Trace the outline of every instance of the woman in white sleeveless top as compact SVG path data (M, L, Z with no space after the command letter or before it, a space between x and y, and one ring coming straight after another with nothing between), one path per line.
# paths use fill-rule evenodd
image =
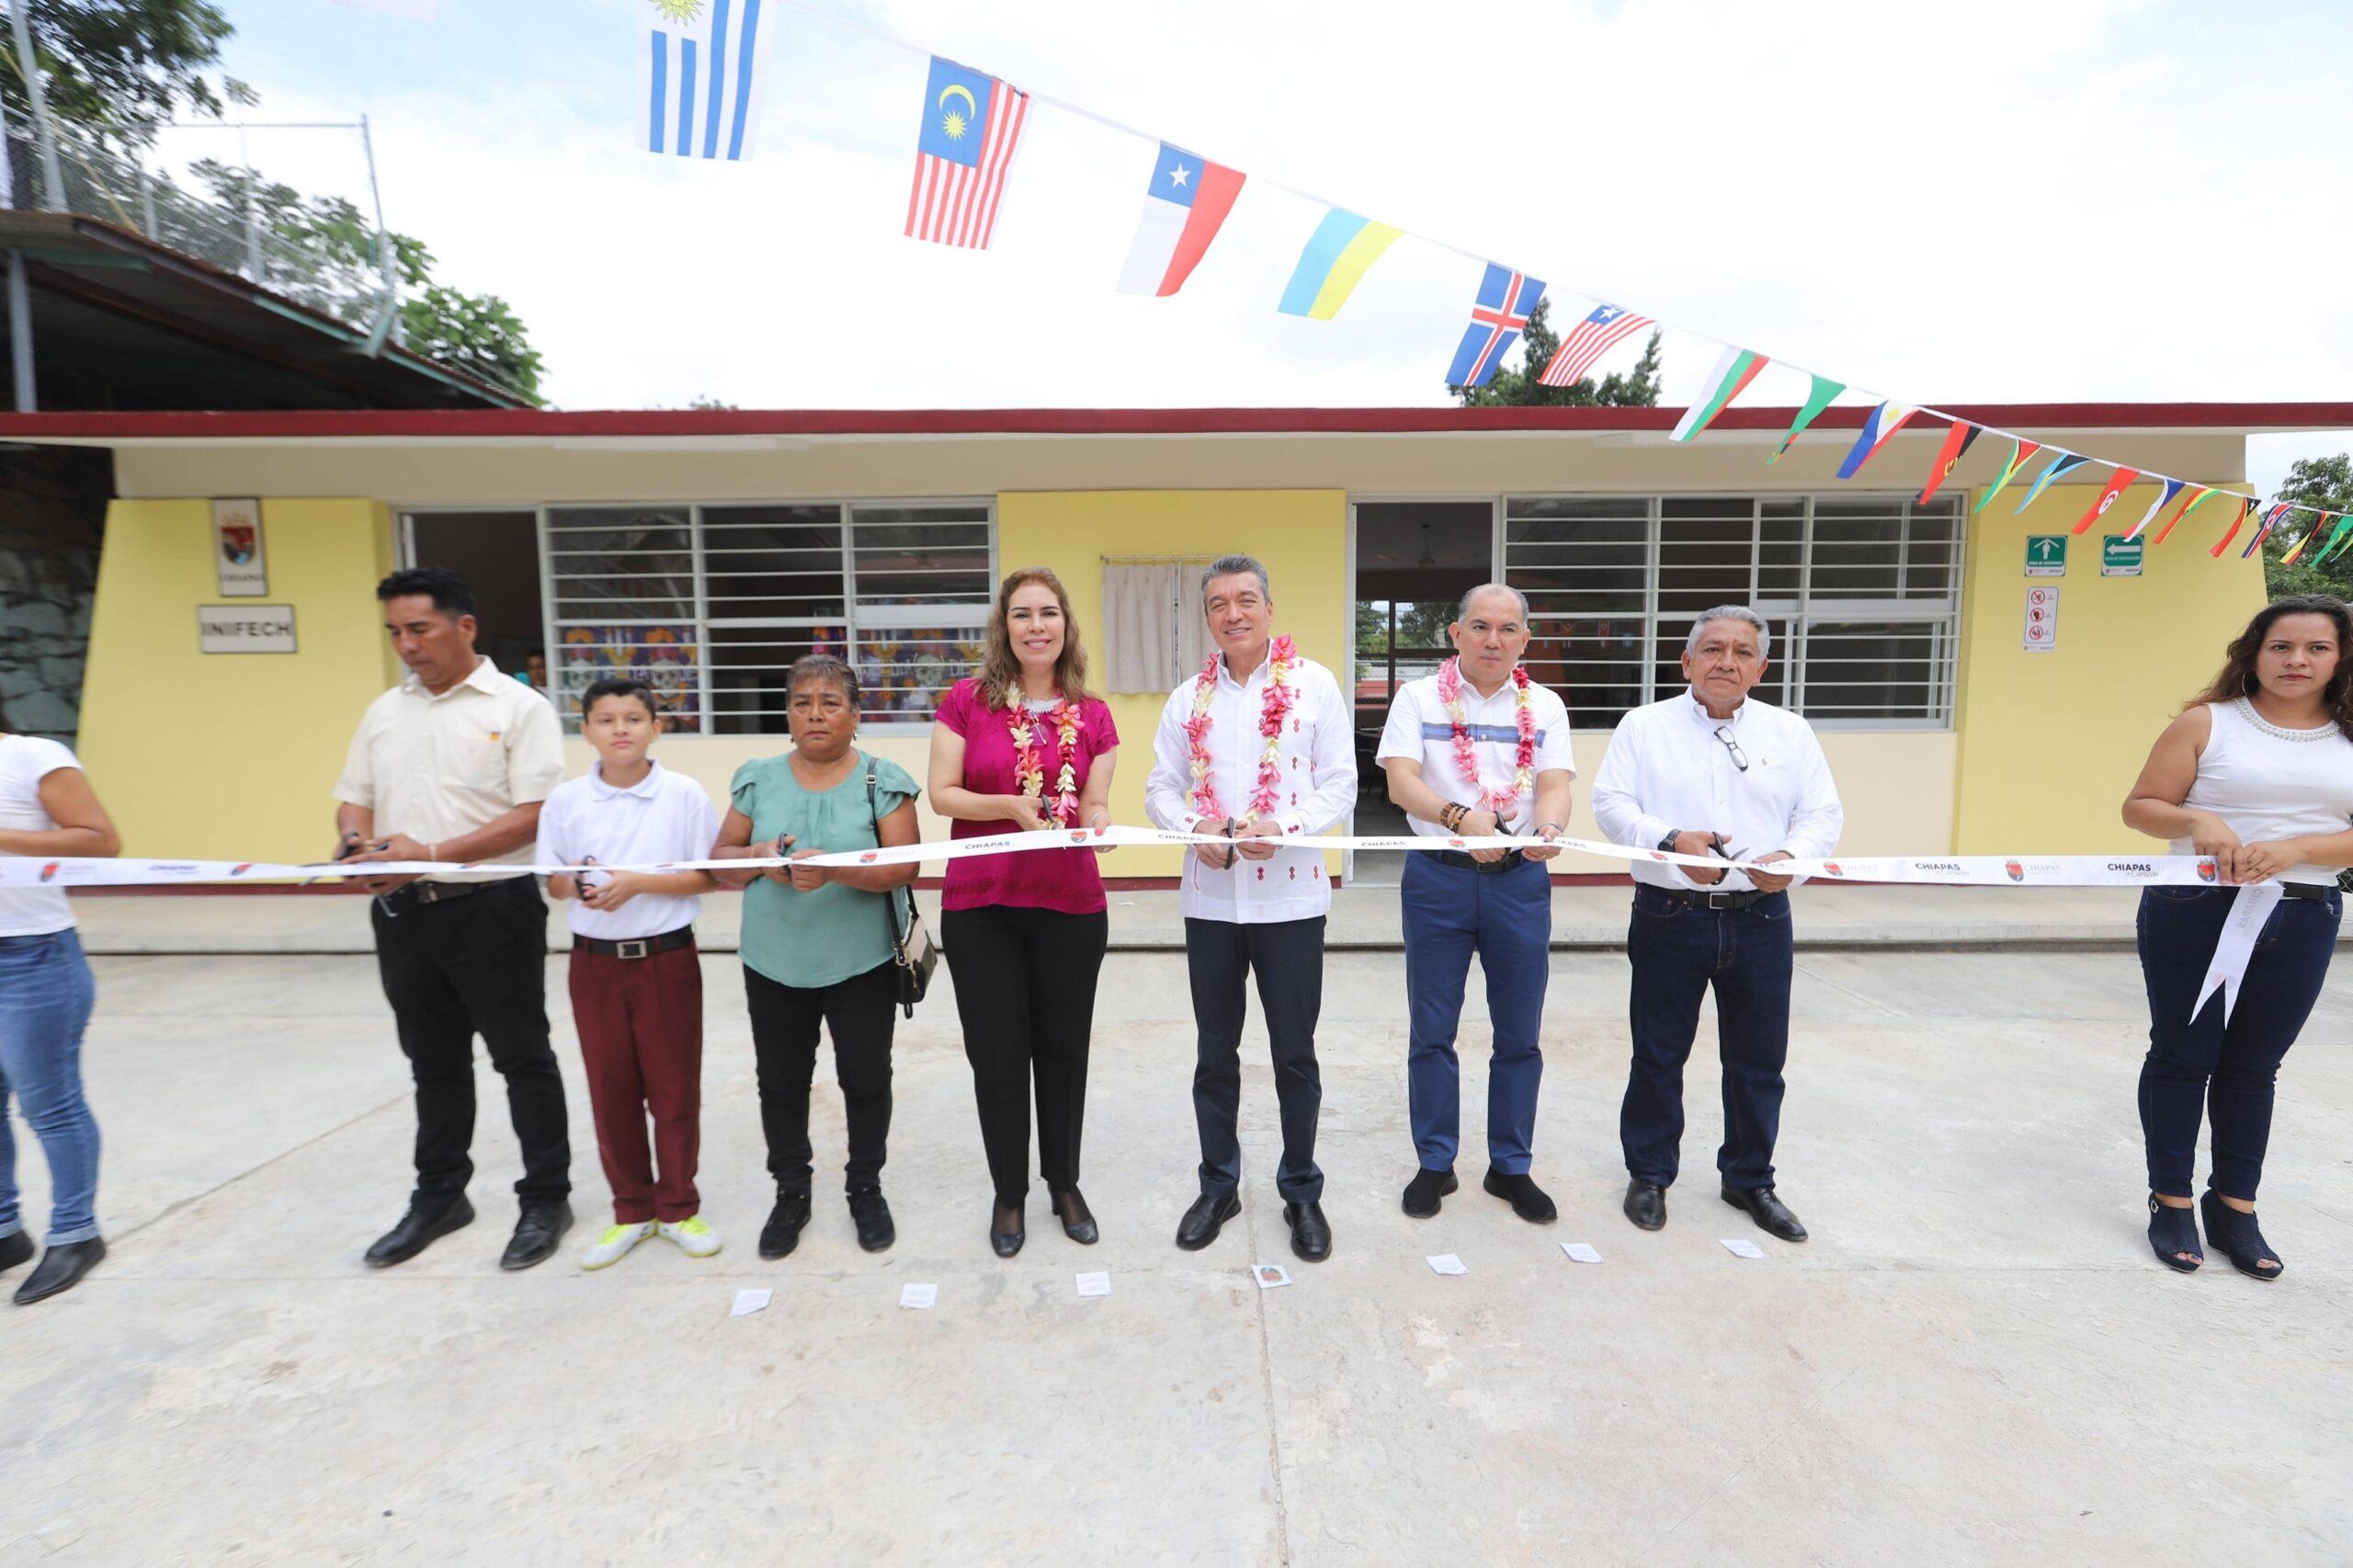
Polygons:
M28 1304L68 1290L106 1255L95 1215L99 1133L83 1093L79 1049L95 994L66 895L54 886L0 890L0 1271L31 1260L35 1250L19 1211L8 1103L13 1099L41 1144L51 1176L52 1210L42 1259L14 1294L17 1304ZM0 718L0 857L56 860L73 857L112 857L119 849L116 831L69 749L51 740L7 733Z
M2160 1261L2187 1273L2203 1262L2191 1213L2193 1165L2202 1105L2211 1123L2209 1185L2200 1203L2207 1239L2252 1278L2277 1279L2283 1265L2257 1229L2253 1207L2268 1145L2277 1070L2321 993L2342 915L2336 871L2353 861L2353 614L2335 597L2287 597L2265 608L2229 647L2222 674L2160 736L2122 811L2127 825L2171 842L2174 853L2212 856L2220 887L2145 889L2138 920L2138 942L2153 1017L2138 1092L2149 1170L2150 1243ZM2240 884L2278 881L2284 895L2263 927L2227 1022L2220 992L2200 1006L2198 997Z

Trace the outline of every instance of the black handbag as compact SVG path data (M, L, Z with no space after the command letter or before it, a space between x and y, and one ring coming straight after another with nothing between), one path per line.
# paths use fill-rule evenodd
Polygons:
M915 903L911 887L885 892L885 915L895 967L898 999L907 1017L913 1018L915 1006L925 998L942 951L932 939ZM876 775L873 759L860 753L866 763L865 783L879 846L880 824ZM897 916L897 892L906 892L908 919L903 935Z

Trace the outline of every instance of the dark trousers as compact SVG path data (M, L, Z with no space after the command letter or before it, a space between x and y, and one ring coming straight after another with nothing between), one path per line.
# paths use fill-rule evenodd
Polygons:
M2190 1015L2235 897L2236 889L2153 888L2144 890L2137 919L2138 945L2151 1011L2150 1045L2140 1074L2139 1098L2151 1189L2160 1195L2194 1197L2191 1180L2202 1105L2211 1126L2211 1187L2220 1195L2253 1202L2260 1181L2273 1111L2276 1072L2319 997L2337 937L2343 901L2334 891L2324 900L2281 900L2259 936L2227 1024L2219 991Z
M1432 1171L1452 1167L1459 1145L1459 1061L1454 1048L1471 960L1475 951L1484 973L1492 1034L1486 1138L1491 1166L1504 1174L1525 1175L1531 1165L1533 1129L1542 1073L1539 1036L1549 976L1552 885L1545 863L1523 859L1499 874L1444 864L1429 852L1408 853L1400 889L1410 1022L1408 1076L1410 1119L1419 1165Z
M1319 1200L1324 1181L1313 1157L1321 1094L1313 1036L1320 1012L1325 919L1250 924L1191 918L1185 921L1190 988L1197 1024L1197 1063L1193 1080L1193 1101L1201 1152L1200 1191L1219 1199L1235 1193L1241 1176L1238 1119L1241 1077L1239 1047L1247 1010L1246 982L1254 972L1269 1034L1283 1139L1276 1186L1286 1202L1303 1204Z
M1687 906L1647 886L1637 886L1630 927L1631 1068L1620 1116L1621 1142L1629 1176L1667 1187L1677 1178L1683 1121L1683 1068L1694 1044L1702 996L1713 985L1718 1014L1724 1137L1716 1160L1724 1186L1747 1189L1774 1184L1773 1153L1783 1096L1793 954L1790 903L1786 893L1769 895L1746 910L1708 910Z
M469 896L426 905L399 892L372 901L371 917L382 987L394 1013L400 1044L412 1067L418 1127L415 1151L418 1197L439 1200L462 1194L474 1170L470 1155L476 1108L472 1040L479 1032L494 1066L506 1080L511 1121L522 1153L523 1174L514 1189L524 1200L561 1200L570 1192L566 1106L544 1006L547 909L531 877L518 877L490 885Z
M589 1092L600 1160L611 1192L616 1223L679 1222L700 1211L695 1177L699 1160L703 994L699 951L691 945L634 960L574 949L570 959L569 988ZM647 1128L649 1112L654 1125L650 1147Z
M781 984L746 967L744 971L756 1062L758 1100L771 1175L779 1192L809 1193L813 1181L808 1107L822 1021L833 1042L837 1080L844 1100L848 1148L845 1187L849 1192L879 1187L892 1110L892 1050L896 1015L895 963L888 960L873 969L827 986L804 988Z
M952 977L989 1168L997 1202L1020 1203L1029 1186L1029 1103L1034 1083L1040 1169L1051 1192L1071 1191L1078 1186L1091 1023L1097 977L1108 942L1108 915L1000 905L943 912L939 940Z

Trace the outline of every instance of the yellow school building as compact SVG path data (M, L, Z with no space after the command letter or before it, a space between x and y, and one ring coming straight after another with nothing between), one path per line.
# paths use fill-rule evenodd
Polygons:
M1530 670L1568 701L1582 778L1593 777L1619 713L1680 689L1675 663L1694 610L1728 601L1754 604L1773 625L1772 667L1757 695L1803 712L1819 731L1847 805L1848 854L2095 853L2143 847L2117 812L2149 744L2264 598L2261 560L2208 551L2238 507L2211 502L2163 543L2121 540L2158 492L2141 481L2084 534L2073 533L2109 472L2088 463L2018 508L2047 452L1979 510L2012 442L1990 433L1923 499L1946 422L1915 421L1841 483L1862 411L1834 408L1769 466L1791 410L1735 408L1692 444L1669 441L1676 409L1436 409L551 412L510 410L0 415L0 439L110 449L115 467L84 688L79 750L135 856L314 860L331 845L332 784L362 708L397 677L372 589L397 564L450 565L476 586L483 649L512 673L541 657L558 709L597 674L633 668L653 680L674 721L658 756L721 798L740 763L785 748L783 669L813 649L849 656L868 687L860 744L922 774L932 703L967 667L1001 573L1042 563L1065 584L1120 727L1115 815L1137 824L1157 715L1200 645L1190 584L1209 557L1242 551L1267 563L1280 629L1353 692L1367 763L1392 685L1435 667L1448 604L1473 583L1506 580L1531 600ZM2353 426L2353 404L1959 405L1952 415L2143 471L2244 491L2248 435ZM1106 875L1172 877L1176 852L1124 849ZM1393 832L1396 821L1369 770L1357 830ZM1573 832L1595 835L1582 784Z

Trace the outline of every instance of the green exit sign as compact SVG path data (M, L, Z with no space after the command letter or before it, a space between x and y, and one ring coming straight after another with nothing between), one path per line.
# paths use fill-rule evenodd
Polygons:
M2141 539L2127 539L2121 536L2104 536L2101 555L2101 575L2106 576L2138 576L2142 574L2145 541Z
M2065 573L2068 539L2066 535L2036 535L2028 537L2025 574L2028 577L2046 576L2063 576Z

